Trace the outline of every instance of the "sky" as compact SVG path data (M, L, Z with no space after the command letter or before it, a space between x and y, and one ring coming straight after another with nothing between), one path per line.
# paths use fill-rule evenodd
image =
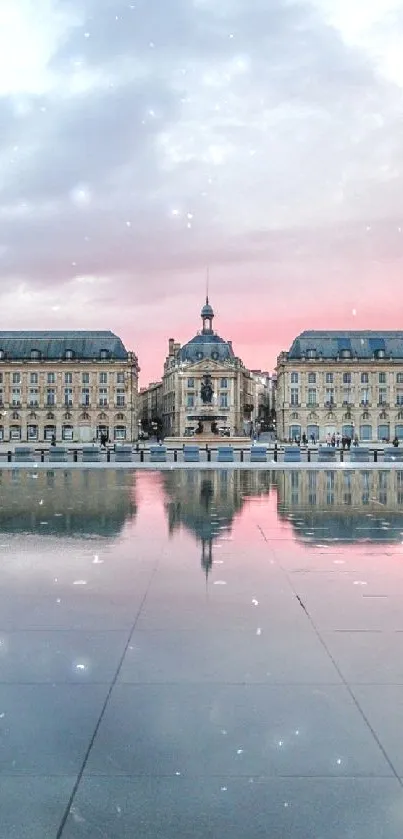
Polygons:
M402 326L401 276L403 252L403 2L398 0L71 0L0 0L0 308L2 329L113 329L139 357L142 384L160 377L170 336L184 344L201 326L199 313L204 300L207 266L211 301L216 312L215 327L249 368L274 369L277 355L304 329L398 328Z

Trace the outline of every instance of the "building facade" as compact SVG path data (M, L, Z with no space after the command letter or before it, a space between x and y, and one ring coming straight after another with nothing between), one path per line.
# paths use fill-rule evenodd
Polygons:
M35 332L0 332L0 441L16 443L50 442L53 438L66 444L90 442L104 434L112 441L137 440L138 426L138 361L134 353L127 351L119 337L108 331Z
M140 389L139 394L139 429L141 425L141 431L150 434L157 434L162 431L163 398L163 388L162 381L151 383L146 387Z
M217 418L217 431L229 436L242 435L248 432L253 414L253 386L251 374L244 366L240 358L236 357L231 341L226 341L213 331L214 312L207 298L201 312L202 328L188 343L182 346L173 339L169 339L169 351L165 362L162 382L163 404L163 436L189 436L197 430L202 408L201 390L203 380L207 375L212 382L214 414Z
M391 440L395 437L403 440L403 332L383 332L361 331L329 332L305 331L295 339L289 351L281 353L277 362L277 433L280 440L294 440L306 434L309 439L315 437L316 441L325 441L328 435L339 434L367 442Z

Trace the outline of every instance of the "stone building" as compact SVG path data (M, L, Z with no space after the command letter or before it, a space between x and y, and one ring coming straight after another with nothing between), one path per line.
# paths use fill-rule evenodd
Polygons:
M169 339L169 351L165 362L162 382L163 388L163 436L180 436L189 435L195 432L203 416L201 390L203 381L206 377L212 382L212 414L218 430L231 436L247 433L253 413L253 392L251 375L234 352L231 341L225 340L213 331L214 312L207 298L201 311L202 329L189 342L182 346L173 339Z
M139 394L139 414L141 429L148 433L156 433L162 430L163 398L163 390L162 381L151 383L146 387L140 389Z
M403 440L403 332L344 331L338 332L305 331L295 339L289 351L281 353L277 362L277 431L279 440L292 440L306 434L309 439L313 434L316 440L324 441L328 434L341 434L367 442L391 440L396 436Z
M138 423L138 361L134 353L127 351L119 337L108 331L18 332L0 332L0 441L16 443L50 442L55 435L57 443L89 442L105 433L111 442L137 439Z

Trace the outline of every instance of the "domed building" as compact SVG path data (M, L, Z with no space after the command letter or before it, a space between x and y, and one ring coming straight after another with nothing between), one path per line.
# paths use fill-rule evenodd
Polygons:
M182 346L173 339L169 339L169 349L165 364L162 384L163 396L163 436L174 437L191 436L195 433L216 433L228 436L238 436L247 431L251 421L253 408L252 381L251 375L234 352L231 341L225 340L213 330L214 311L207 296L201 311L202 328L192 339Z

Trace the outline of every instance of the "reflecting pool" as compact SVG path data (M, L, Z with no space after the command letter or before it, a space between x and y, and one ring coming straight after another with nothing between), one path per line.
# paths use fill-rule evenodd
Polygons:
M402 839L403 823L403 470L283 471L205 471L194 469L157 472L116 470L0 471L0 839L207 839Z

